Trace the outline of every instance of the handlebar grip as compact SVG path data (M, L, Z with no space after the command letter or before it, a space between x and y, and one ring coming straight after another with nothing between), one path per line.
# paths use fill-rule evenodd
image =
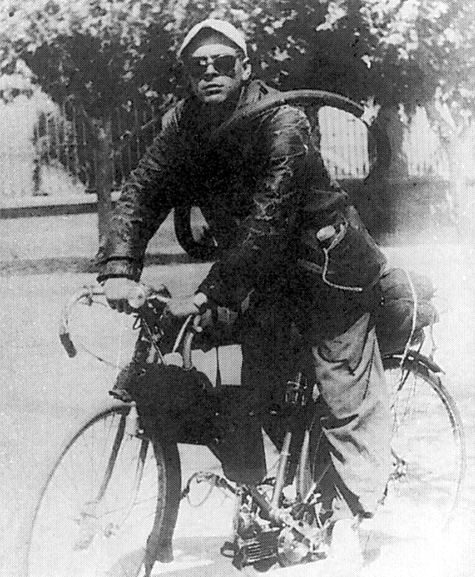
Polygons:
M152 299L165 304L170 300L171 295L164 285L161 285L157 288L152 287L142 284L137 284L128 292L127 301L132 309L138 309L142 307L148 299Z
M77 350L72 341L68 332L60 332L59 335L60 341L69 357L73 358L77 355Z

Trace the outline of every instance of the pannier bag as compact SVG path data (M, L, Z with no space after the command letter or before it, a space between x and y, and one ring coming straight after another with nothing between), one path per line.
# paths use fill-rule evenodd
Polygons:
M380 275L386 262L385 257L366 229L354 207L348 206L340 211L336 211L330 215L326 223L319 222L303 227L300 240L300 254L298 260L299 266L315 274L317 280L334 289L353 292L362 292L373 284Z
M247 389L231 385L214 388L206 375L195 369L187 370L171 365L147 364L138 372L128 387L136 404L146 434L159 430L170 439L180 443L207 445L221 462L226 476L229 480L253 484L259 482L265 474L265 456L260 422L256 416L241 410L248 395ZM245 442L241 439L245 432ZM253 447L253 451L249 453L249 447Z
M203 373L194 369L186 371L179 367L172 365L145 364L140 367L135 367L136 374L134 378L129 378L127 389L136 403L138 412L142 420L145 430L159 427L164 429L169 437L181 442L205 444L211 440L217 434L215 430L215 415L218 409L218 402L208 377ZM128 370L134 367L129 365Z
M431 280L425 276L399 268L389 268L383 274L378 283L378 287L380 299L375 311L376 331L381 352L383 356L393 353L403 352L412 334L411 344L416 344L422 338L422 329L437 322L439 318L438 312L431 300L434 296L435 289ZM415 303L417 307L414 327L413 327Z

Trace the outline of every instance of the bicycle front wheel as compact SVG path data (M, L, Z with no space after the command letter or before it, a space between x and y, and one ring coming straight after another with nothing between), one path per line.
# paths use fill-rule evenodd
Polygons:
M427 361L422 357L407 358L401 366L401 357L393 356L384 359L385 377L391 392L392 430L392 449L393 469L388 483L383 512L391 513L391 517L406 535L412 526L415 531L445 527L456 512L460 497L465 468L465 449L462 422L454 400L442 383L440 376L431 370Z
M167 519L172 501L179 499L181 477L179 456L176 443L164 443L154 439L138 438L134 433L128 405L113 407L100 413L85 424L64 448L44 483L27 530L26 548L23 573L25 577L132 577L138 574L145 561L145 544L152 531L155 535L161 523L172 522L177 519Z

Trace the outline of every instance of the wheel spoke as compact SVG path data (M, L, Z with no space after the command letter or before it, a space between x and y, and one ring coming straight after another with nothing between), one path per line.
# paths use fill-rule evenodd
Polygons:
M392 442L393 472L389 480L385 508L393 511L395 518L398 514L401 522L405 523L407 517L400 513L404 510L410 515L420 517L424 511L430 514L432 522L436 516L441 527L447 523L457 506L464 469L465 459L462 426L455 404L441 383L439 377L431 372L425 365L413 360L406 360L402 368L398 358L385 359L385 375L392 394L391 408L393 419L393 437Z
M113 409L100 415L88 423L65 450L52 472L42 496L33 525L28 555L28 577L128 577L136 574L143 560L145 543L154 523L160 482L163 482L163 462L158 469L153 449L149 450L150 441L124 434L125 410Z

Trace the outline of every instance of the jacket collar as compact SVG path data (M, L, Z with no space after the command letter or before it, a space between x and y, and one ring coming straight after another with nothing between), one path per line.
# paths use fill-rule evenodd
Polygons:
M243 108L247 105L257 102L268 95L279 94L278 90L269 86L259 79L252 80L245 84L242 89L236 106L236 110ZM190 94L185 100L195 113L200 111L201 104L193 94Z
M202 141L206 141L217 128L211 128L207 122L205 122L200 113L202 105L194 95L190 94L187 98L179 103L176 109L181 120L181 126L184 132L194 141L198 140ZM233 114L240 110L248 105L255 103L268 96L278 94L278 90L269 86L260 80L252 80L243 87Z
M243 88L237 105L236 110L243 108L247 105L260 101L263 98L270 94L277 94L279 91L276 89L269 86L262 81L258 79L257 80L253 80L246 84Z

